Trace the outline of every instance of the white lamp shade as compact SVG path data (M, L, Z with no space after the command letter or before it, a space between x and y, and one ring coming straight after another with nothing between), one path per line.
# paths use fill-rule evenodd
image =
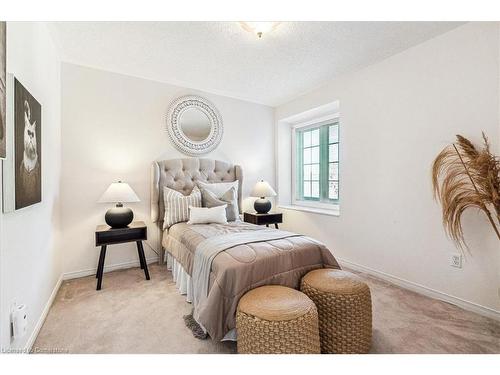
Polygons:
M269 185L269 183L263 180L262 180L258 182L257 182L253 189L251 193L251 196L256 197L270 197L275 196L277 195L273 188Z
M102 195L98 202L101 203L107 203L140 202L139 198L130 186L126 183L120 181L112 183Z

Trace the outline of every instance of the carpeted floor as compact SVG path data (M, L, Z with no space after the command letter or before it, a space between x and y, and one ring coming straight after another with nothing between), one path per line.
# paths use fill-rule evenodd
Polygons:
M183 316L191 311L191 307L177 291L170 274L165 267L150 265L151 280L147 282L141 269L135 268L105 274L101 291L95 291L96 279L92 276L64 282L33 347L35 352L101 353L235 353L236 343L196 339L184 325ZM364 274L360 274L371 287L373 302L373 338L372 353L500 353L500 322L495 321L463 310L453 305L425 297Z

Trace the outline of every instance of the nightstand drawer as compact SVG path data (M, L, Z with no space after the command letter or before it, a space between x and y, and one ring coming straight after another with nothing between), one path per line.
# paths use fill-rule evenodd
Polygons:
M275 214L271 215L261 216L258 218L258 221L259 225L267 224L282 223L282 214Z
M245 212L244 215L244 221L250 223L252 223L258 225L265 225L282 223L282 213L273 213L261 214Z
M96 242L96 246L106 245L113 244L136 241L147 240L147 227L143 227L131 228L130 227L124 228L111 229L100 231L96 231L95 236Z

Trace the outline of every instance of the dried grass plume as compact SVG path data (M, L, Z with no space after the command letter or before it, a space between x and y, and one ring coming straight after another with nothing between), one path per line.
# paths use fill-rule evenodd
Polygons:
M499 240L500 236L500 159L491 153L488 140L483 131L483 147L479 151L467 138L457 134L457 142L448 146L442 150L433 163L432 172L432 178L434 197L442 204L442 215L443 225L447 233L460 249L467 247L465 243L461 219L464 211L469 208L476 208L486 214Z

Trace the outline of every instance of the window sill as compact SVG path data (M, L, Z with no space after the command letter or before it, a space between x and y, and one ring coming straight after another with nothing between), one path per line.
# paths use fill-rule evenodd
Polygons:
M296 205L278 205L278 208L292 210L300 211L319 214L330 216L336 216L336 217L340 216L340 210L338 206L330 209L318 208L312 207L308 207Z

